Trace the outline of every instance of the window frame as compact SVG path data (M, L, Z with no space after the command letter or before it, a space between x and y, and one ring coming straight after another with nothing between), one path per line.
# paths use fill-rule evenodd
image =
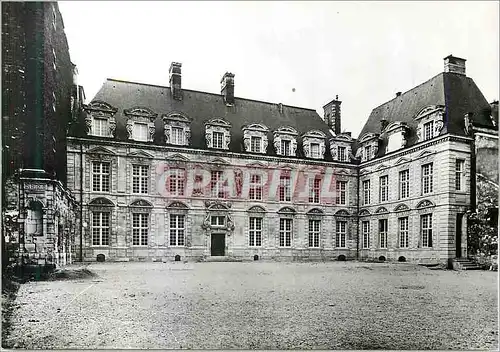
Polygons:
M249 191L249 199L252 200L262 200L262 176L259 174L251 174L250 176ZM258 182L253 178L258 178Z
M455 190L457 191L464 192L466 191L465 178L465 160L463 159L456 159L455 164Z
M347 205L347 197L348 181L342 180L337 180L336 183L336 204L339 205ZM344 186L344 189L342 189L342 186Z
M216 130L212 131L212 148L219 149L225 149L224 146L224 139L225 135L224 132L220 131L214 131ZM217 135L217 139L216 137Z
M226 181L220 181L224 179L223 178L224 172L221 170L211 170L210 188L211 192L211 196L214 198L220 199L224 199L227 197L226 193L224 189L224 182ZM219 176L214 176L217 175Z
M381 202L385 202L389 201L389 182L388 175L384 175L379 177L379 201Z
M388 219L380 219L378 220L379 228L379 248L384 249L388 249Z
M185 177L186 173L185 169L181 168L173 168L169 169L168 178L168 191L171 196L184 196L185 188Z
M363 201L363 205L369 205L371 201L371 184L369 179L367 180L363 180L362 183Z
M92 192L107 193L111 192L111 162L107 161L95 161L95 160L91 162L91 171L92 175L91 180L91 186ZM95 170L95 165L100 165L97 173ZM104 166L107 166L107 172L103 172ZM98 190L96 188L98 184ZM103 187L106 185L108 187Z
M136 141L138 141L147 142L149 138L149 124L144 122L133 121L132 132L132 139ZM139 126L144 127L145 134L142 139L141 136L139 136L137 132L137 127Z
M291 184L291 176L289 175L280 175L280 181L278 190L279 192L279 201L282 202L291 202L292 197Z
M111 228L111 211L93 210L89 213L91 213L91 239L93 247L100 246L110 246ZM107 221L107 226L105 226L103 219L106 213ZM95 216L99 213L98 225L96 225ZM96 235L98 236L98 241L96 241ZM95 230L98 230L96 234Z
M399 200L409 198L410 194L409 182L410 182L410 175L409 169L407 169L399 171L399 178L398 176L399 182ZM403 179L403 175L406 175L406 179Z
M432 238L433 232L433 224L432 213L428 213L430 214L422 214L420 217L420 226L421 232L420 230L422 248L432 248L433 246L433 242Z
M430 120L422 124L423 134L423 141L426 141L431 139L434 138L434 120ZM430 125L430 128L426 128L429 127Z
M149 194L149 165L137 164L132 164L132 194ZM134 187L137 183L137 189ZM136 170L139 172L136 174ZM144 173L144 168L145 170L145 176Z
M186 214L177 214L173 213L169 215L169 247L186 247ZM182 219L182 227L179 225ZM172 226L173 223L176 226ZM175 219L175 221L172 220Z
M222 228L226 226L226 222L227 220L225 215L211 215L210 218L210 226L213 227L218 228ZM215 220L217 221L214 221ZM221 220L223 221L220 221Z
M398 220L399 244L399 248L409 248L409 217L407 216L405 217L399 217Z
M320 248L321 240L320 236L321 232L321 220L317 219L308 219L308 247L311 248Z
M313 181L309 183L309 195L308 199L309 203L318 204L320 204L321 190L321 178L317 177L316 177L311 180Z
M432 194L434 190L433 183L433 163L431 162L432 163L427 163L422 165L421 168L421 181L422 187L421 189L422 195Z
M250 152L255 153L262 153L262 137L260 136L250 136Z
M345 146L337 146L337 160L343 162L347 161L347 147ZM341 151L342 149L342 153Z
M280 248L289 248L292 246L293 232L293 219L289 218L280 218L279 221L279 242L278 244ZM289 224L289 226L286 225Z
M347 221L345 220L336 220L335 224L336 228L335 235L335 248L347 248Z
M369 220L366 220L362 221L362 249L370 249L370 222Z
M148 246L149 242L149 230L150 218L149 213L140 212L132 212L132 245L135 247L141 247ZM137 221L135 220L137 216ZM135 224L138 223L138 226ZM145 217L145 222L144 220ZM137 242L136 240L137 237Z
M263 228L263 218L261 217L256 217L250 216L249 219L249 228L248 233L249 247L262 247L262 242L263 236L262 238Z
M321 147L320 143L316 142L310 142L309 146L310 150L310 154L311 158L315 159L319 159L321 156ZM317 147L316 154L315 152L315 148L312 147Z
M174 145L178 145L181 146L186 145L184 128L179 126L170 126L170 133L171 137L170 140L170 144ZM175 133L173 132L176 131Z

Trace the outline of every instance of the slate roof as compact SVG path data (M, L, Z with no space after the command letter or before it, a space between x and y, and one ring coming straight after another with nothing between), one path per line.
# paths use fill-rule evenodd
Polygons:
M158 114L155 124L156 129L155 138L155 144L164 144L164 131L162 115L175 111L182 112L192 119L190 148L206 149L205 134L205 122L214 118L222 118L231 123L231 142L228 150L235 152L244 152L242 126L256 122L266 125L269 129L267 155L276 155L273 144L273 132L280 127L290 126L296 129L299 135L297 139L298 144L297 157L303 157L301 135L312 130L320 130L326 134L326 145L325 160L332 160L329 148L328 140L331 136L328 126L315 110L284 105L281 113L278 104L235 97L234 106L226 106L222 95L191 90L183 89L183 100L177 100L173 99L170 88L165 86L161 86L111 79L107 79L92 101L104 101L119 110L114 114L117 123L116 130L116 140L127 140L126 124L127 118L124 114L124 110L136 107L146 107Z
M443 72L433 77L427 81L398 96L374 109L372 111L359 136L362 137L366 132L381 134L381 120L386 119L389 123L397 121L405 122L410 128L407 147L413 145L417 142L416 129L419 121L414 120L414 116L424 108L431 105L445 105L444 127L441 133L451 133L464 136L464 115L469 112L473 112L473 125L495 128L490 118L491 108L472 78L460 74L448 72ZM379 149L379 156L384 152L387 141L383 140ZM358 148L355 144L353 149Z

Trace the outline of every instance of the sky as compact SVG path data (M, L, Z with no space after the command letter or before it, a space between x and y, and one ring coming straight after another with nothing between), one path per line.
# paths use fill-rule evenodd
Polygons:
M220 80L225 72L235 73L235 96L314 109L323 117L323 106L338 95L342 103L342 129L357 136L372 109L393 98L396 92L404 92L442 72L444 67L443 58L450 54L466 59L467 76L472 77L489 102L499 99L499 2L495 1L355 2L250 2L197 2L193 1L171 2L101 2L59 1L59 7L62 14L72 62L78 66L79 84L84 87L87 103L91 101L106 79L111 78L167 86L170 62L182 62L182 88L220 94Z

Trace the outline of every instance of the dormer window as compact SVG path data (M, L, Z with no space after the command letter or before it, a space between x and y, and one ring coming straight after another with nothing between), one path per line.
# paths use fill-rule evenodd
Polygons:
M357 150L356 157L361 159L362 162L371 160L377 156L379 145L379 135L372 133L365 133L359 140L359 146Z
M261 124L250 124L252 125L247 125L242 128L243 132L243 136L244 146L246 152L259 153L263 154L266 153L268 144L267 134L269 130L267 127Z
M320 147L319 143L310 143L310 148L311 158L315 158L316 159L320 157Z
M325 139L326 135L322 132L317 130L313 130L304 134L302 138L303 140L304 151L305 157L309 158L318 159L323 159L325 151Z
M223 138L224 136L222 132L218 132L214 131L213 133L212 131L212 138L213 148L222 149L223 147Z
M434 122L435 121L432 121L425 123L423 126L424 133L423 140L428 140L433 138Z
M337 149L338 162L339 161L347 161L346 154L346 147L342 146L338 146Z
M336 135L330 139L330 150L333 160L344 162L349 162L351 158L352 150L351 146L353 141L350 133L342 133Z
M155 130L154 122L157 116L158 115L148 108L142 107L135 107L137 108L128 109L124 110L124 114L128 117L127 122L127 126L128 138L137 141L149 142L153 142Z
M94 118L92 122L92 135L96 136L107 137L109 136L109 130L108 119L100 118Z
M87 113L86 122L87 127L89 135L103 137L114 137L116 128L116 121L114 116L117 111L117 109L106 103L101 101L94 101L84 108Z
M231 124L223 119L212 119L205 123L205 137L208 148L221 149L229 150L230 136L230 130Z
M163 117L164 123L165 142L169 144L184 146L188 146L191 134L190 131L190 124L192 120L191 118L184 114L179 112L173 112Z
M407 137L408 127L406 123L398 121L390 123L386 126L382 132L386 137L387 141L385 153L387 153L395 151L405 147L407 143Z
M425 141L433 138L439 136L440 133L444 125L444 121L445 107L440 105L431 105L421 110L413 119L418 120L417 135L419 142Z
M370 160L372 151L372 146L370 145L366 146L365 145L363 156L363 161L367 161Z
M284 156L290 156L291 154L291 142L288 140L282 140L281 143L281 154Z
M147 141L148 137L148 128L147 124L143 123L134 123L133 128L133 139L139 141Z
M251 146L250 151L256 153L260 153L261 151L262 138L261 137L253 136L251 138Z
M178 145L183 145L185 144L184 139L184 129L179 127L171 127L171 144Z
M294 128L290 127L282 127L273 132L274 138L274 145L277 155L286 156L296 156L297 143L296 138L298 134Z

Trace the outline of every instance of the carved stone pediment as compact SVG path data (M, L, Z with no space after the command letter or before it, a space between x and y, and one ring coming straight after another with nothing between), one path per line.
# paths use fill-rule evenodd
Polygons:
M173 201L175 202L171 202L167 207L169 209L178 209L187 210L190 208L185 204L184 203L177 201Z
M343 209L338 210L334 215L337 216L345 217L350 216L349 212Z
M143 199L139 199L134 201L130 204L130 207L146 207L151 208L154 206L151 203Z
M309 158L320 159L324 159L324 155L326 148L325 142L326 136L322 131L316 130L312 130L302 135L303 149L305 157ZM319 145L319 155L313 155L312 145L317 144Z
M285 155L285 151L280 149L282 149L282 141L289 141L290 145L289 154L291 156L296 156L297 144L297 140L296 138L298 134L294 128L290 127L279 127L273 134L274 139L273 143L275 150L278 155Z
M166 144L170 144L188 146L190 143L191 132L190 129L190 125L192 121L192 118L181 112L174 111L170 113L163 116L164 128L164 132ZM174 129L179 129L182 137L181 140L174 140L173 132L175 132Z
M361 216L366 216L370 215L370 213L367 209L363 209L359 211L358 215Z
M228 121L220 118L216 118L210 120L205 123L205 135L206 143L208 148L214 148L228 150L231 139L231 135L230 131L231 125ZM216 141L214 139L214 133L222 134L221 144L216 144Z
M419 142L423 141L425 140L424 131L424 125L428 123L433 122L433 128L431 132L432 134L431 138L438 136L441 132L444 126L444 117L446 110L445 106L439 105L432 105L424 108L417 113L414 118L415 120L419 121L417 128L417 137Z
M260 153L263 154L267 153L268 139L267 135L269 131L268 127L262 124L251 124L249 125L243 126L242 130L243 132L243 136L244 148L246 152L252 152L251 147L251 137L259 137L261 140Z
M211 200L206 200L205 203L205 207L210 210L228 210L230 209L232 205L231 203L227 201Z
M278 214L282 214L295 215L296 213L295 209L294 209L290 207L285 207L281 208L278 212Z
M151 110L147 108L143 107L137 107L130 109L125 109L124 112L125 116L127 116L127 123L126 128L128 135L128 139L135 139L133 135L134 124L145 124L147 129L147 137L146 141L153 142L154 138L155 130L154 121L158 115Z
M384 207L380 207L374 212L377 214L381 214L388 213L388 210Z
M114 116L118 109L105 102L101 101L94 101L84 107L84 111L86 112L86 125L88 129L90 135L98 135L96 131L93 131L93 119L102 119L107 121L108 127L108 134L98 136L105 137L115 137L116 125L116 121Z
M418 209L430 207L433 207L434 205L434 203L432 201L428 200L423 200L419 202L416 207Z
M394 208L395 213L396 212L399 212L411 210L410 209L406 204L400 204L398 205Z
M92 200L87 204L90 206L101 206L114 207L114 203L109 200L109 199L103 197L99 197Z
M324 213L321 209L315 208L312 209L307 212L307 215L311 215L320 216L324 215Z

